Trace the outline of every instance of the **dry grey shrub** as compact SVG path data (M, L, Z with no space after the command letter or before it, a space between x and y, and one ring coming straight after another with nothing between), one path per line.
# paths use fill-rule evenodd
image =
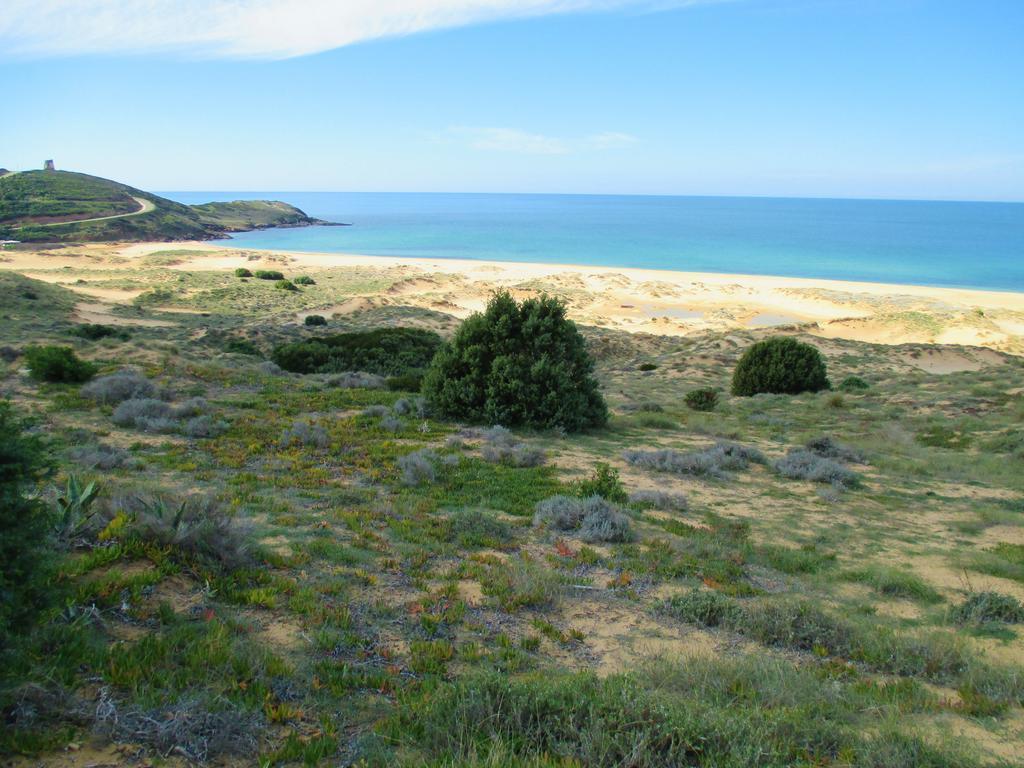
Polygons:
M102 443L97 443L93 445L84 445L72 449L69 454L73 461L91 469L108 470L136 466L139 462L125 450Z
M379 426L386 431L395 433L401 431L403 424L402 420L390 415L380 418Z
M657 490L644 489L635 491L629 495L629 501L632 503L649 505L655 509L666 511L685 511L688 507L688 500L684 495Z
M373 417L377 418L386 416L390 414L390 409L384 405L377 404L369 406L362 411L362 415L369 417Z
M729 471L745 469L752 463L764 464L767 460L759 450L728 441L720 441L700 451L682 452L671 449L665 449L653 451L628 450L623 453L624 460L631 465L677 474L717 478L725 477Z
M281 443L286 446L290 446L294 444L320 449L326 449L330 443L330 438L325 428L320 424L312 420L305 420L299 419L294 421L291 427L285 429L282 434Z
M227 431L229 425L226 421L216 419L208 414L195 417L186 422L182 429L182 433L188 437L197 438L212 438L217 437Z
M132 427L146 432L165 433L180 432L184 426L182 422L203 415L209 406L203 398L195 397L178 404L174 404L152 398L134 398L122 401L115 409L112 418L115 424L125 427Z
M435 482L437 474L435 464L439 461L439 457L432 449L424 448L398 458L397 466L401 473L401 481L403 485L411 487Z
M835 489L843 489L856 486L860 483L859 475L842 464L832 459L826 458L803 448L796 448L789 451L785 456L774 463L775 470L784 477L831 484Z
M188 698L162 708L147 709L134 705L122 705L113 699L105 687L96 706L94 731L103 738L146 745L165 758L176 753L192 763L205 763L212 759L234 756L253 756L258 748L258 739L265 726L262 716L256 712L244 711L225 699Z
M484 460L493 463L502 463L517 467L534 467L543 465L547 458L543 451L520 440L509 430L500 426L494 426L478 430L474 433L482 439L481 455Z
M629 518L614 504L599 496L593 496L585 499L563 496L553 496L538 503L535 509L534 525L545 525L555 530L564 531L579 531L582 539L589 542L619 542L632 541L634 537Z
M80 391L82 395L103 404L115 404L131 399L140 399L153 398L156 394L156 387L152 382L137 372L129 369L125 369L109 375L97 378L83 386Z

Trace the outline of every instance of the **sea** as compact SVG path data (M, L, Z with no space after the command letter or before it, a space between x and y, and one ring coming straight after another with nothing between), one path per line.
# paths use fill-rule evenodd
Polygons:
M785 276L1024 292L1024 203L1013 203L730 197L450 193L254 192L161 192L169 198L189 204L240 199L275 199L293 204L311 216L351 226L271 229L236 234L226 242L247 249L608 266L703 272Z

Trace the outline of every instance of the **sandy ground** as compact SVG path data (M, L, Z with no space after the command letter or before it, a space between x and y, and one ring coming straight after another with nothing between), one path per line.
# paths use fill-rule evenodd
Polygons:
M621 330L680 336L729 329L798 325L813 335L885 344L928 343L974 346L1024 355L1024 293L764 276L719 274L589 266L387 257L348 254L247 251L236 247L199 243L92 244L40 251L5 251L0 254L0 267L45 280L62 280L51 271L66 266L103 270L130 269L144 257L160 250L192 251L169 268L192 271L268 266L307 273L356 267L378 269L394 282L383 295L359 297L316 309L321 314L345 314L381 304L403 304L439 310L460 318L483 307L491 291L504 287L522 295L543 290L567 299L572 318L584 323ZM984 365L985 360L920 360L923 369L938 373ZM99 295L95 287L64 284L94 300L118 301L121 297Z

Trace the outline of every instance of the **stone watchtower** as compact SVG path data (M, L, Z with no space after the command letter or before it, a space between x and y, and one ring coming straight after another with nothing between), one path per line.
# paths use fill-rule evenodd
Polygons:
M43 170L50 171L55 171L54 160L50 159L44 162Z

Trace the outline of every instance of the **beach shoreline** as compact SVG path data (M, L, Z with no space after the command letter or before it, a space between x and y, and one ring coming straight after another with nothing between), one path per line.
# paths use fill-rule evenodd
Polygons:
M162 265L170 269L197 272L229 272L241 266L284 268L285 272L329 273L333 270L361 269L390 282L385 292L325 303L323 314L344 314L378 306L401 304L440 311L460 318L482 309L493 290L507 289L520 296L544 292L566 299L571 317L581 323L619 330L677 336L734 329L796 326L813 335L885 344L926 343L975 346L1024 355L1024 293L1017 292L793 277L661 270L644 268L326 253L255 250L199 241L91 244L55 249L5 251L0 267L49 281L62 281L61 270L85 267L99 271L152 267L161 254L179 254ZM117 295L69 280L66 287L105 301L116 301Z

